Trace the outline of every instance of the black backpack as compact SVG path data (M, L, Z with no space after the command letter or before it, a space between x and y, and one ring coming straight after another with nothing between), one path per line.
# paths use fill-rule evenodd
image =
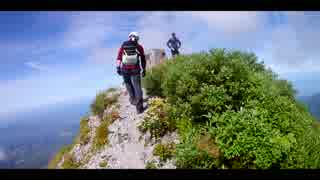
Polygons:
M139 60L139 53L137 47L137 43L136 43L132 41L127 41L122 44L123 51L122 63L125 65L134 65L138 64Z

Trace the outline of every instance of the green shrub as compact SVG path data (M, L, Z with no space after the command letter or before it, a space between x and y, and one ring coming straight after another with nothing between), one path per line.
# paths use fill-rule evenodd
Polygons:
M144 168L149 169L157 169L157 167L155 163L153 162L148 161L146 164L146 167Z
M104 110L117 102L119 95L118 93L114 93L113 95L108 94L114 91L111 89L110 91L110 89L105 92L101 92L97 94L95 99L93 103L91 105L91 111L92 111L94 115L99 115L97 116L102 117Z
M182 143L178 145L176 154L178 167L189 168L211 168L215 167L240 168L279 168L294 167L295 162L301 162L299 167L318 167L320 156L318 156L319 150L314 152L306 151L305 148L316 149L319 145L319 138L314 131L310 130L314 119L303 105L295 99L295 91L291 83L278 77L275 73L265 67L263 63L259 63L257 57L252 53L237 51L228 51L224 49L212 49L208 53L204 52L185 56L179 56L169 63L155 68L157 70L147 73L148 84L154 84L153 88L145 90L154 92L157 87L170 106L169 119L174 121L177 125ZM209 137L211 145L207 147L198 145L202 137ZM210 149L214 147L219 156L215 158ZM205 129L201 133L196 129ZM161 75L161 82L156 76ZM310 146L306 145L307 141Z
M198 141L200 136L200 132L197 128L191 127L185 132L184 133L181 140L181 143L176 145L176 164L177 168L184 168L182 169L189 168L215 168L217 163L218 162L216 158L212 157L208 152L199 148Z
M93 142L93 146L95 150L97 150L101 149L104 145L108 143L108 127L110 123L108 120L103 120L100 125L100 126L96 128L96 132Z
M82 118L80 122L80 126L79 141L81 142L78 142L82 145L84 145L88 143L90 139L90 138L89 134L90 130L88 123L89 119L86 117L84 118Z
M72 154L68 153L67 152L64 156L64 160L62 164L62 168L65 169L76 169L80 167L80 164L76 162Z
M169 107L163 99L159 98L150 98L149 101L150 106L146 112L146 114L143 121L142 122L138 127L141 132L146 133L148 130L150 133L152 138L156 138L157 139L163 136L168 132L172 132L175 128L175 123L169 117Z
M155 96L162 97L163 95L161 87L161 83L163 80L165 69L167 65L167 63L163 63L152 68L147 72L148 75L143 78L142 84L145 89L146 89L147 95L151 96Z
M297 146L300 148L295 149L295 151L288 156L288 160L283 163L282 166L286 168L298 168L319 169L320 167L320 150L319 152L320 144L320 131L319 122L314 123L316 124L313 128L305 132L306 133L297 140Z
M99 163L99 166L102 167L107 167L108 166L108 162L107 161L103 161Z
M158 156L159 156L160 160L160 161L164 161L164 162L173 157L175 153L175 144L173 143L168 143L166 144L157 144L154 149L153 151L153 155Z
M49 163L48 167L49 169L53 169L57 168L58 163L61 161L63 156L70 151L73 147L73 145L69 145L62 147L59 151Z

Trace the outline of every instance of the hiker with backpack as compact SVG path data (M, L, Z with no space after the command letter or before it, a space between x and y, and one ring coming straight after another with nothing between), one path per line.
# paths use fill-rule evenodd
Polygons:
M172 57L176 57L175 56L180 54L179 49L181 47L181 43L179 39L176 37L175 33L170 34L173 36L168 40L167 45L168 47L171 51Z
M129 35L129 40L125 41L121 46L118 52L117 63L117 73L123 77L125 85L130 97L129 100L131 104L136 106L137 113L139 114L143 112L143 94L141 86L141 74L143 78L145 76L146 62L145 58L144 49L138 42L139 36L137 32L131 32ZM141 67L139 66L141 62Z

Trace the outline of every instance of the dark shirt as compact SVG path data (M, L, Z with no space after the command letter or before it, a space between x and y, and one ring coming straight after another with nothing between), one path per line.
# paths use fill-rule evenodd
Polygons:
M167 43L167 45L169 48L173 48L173 49L177 50L181 47L181 43L179 39L177 38L173 38L173 37L169 39Z

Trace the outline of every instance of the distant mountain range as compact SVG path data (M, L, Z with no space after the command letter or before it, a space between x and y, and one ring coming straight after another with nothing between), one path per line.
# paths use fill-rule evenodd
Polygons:
M80 118L84 116L89 109L91 99L84 99L86 100L77 101L61 104L57 104L27 112L26 112L9 117L9 124L0 124L0 169L15 168L46 168L49 161L63 145L72 143L74 137L78 132Z
M311 96L304 96L298 97L298 101L299 100L305 104L308 108L311 114L317 118L319 121L320 119L320 93L317 93Z

